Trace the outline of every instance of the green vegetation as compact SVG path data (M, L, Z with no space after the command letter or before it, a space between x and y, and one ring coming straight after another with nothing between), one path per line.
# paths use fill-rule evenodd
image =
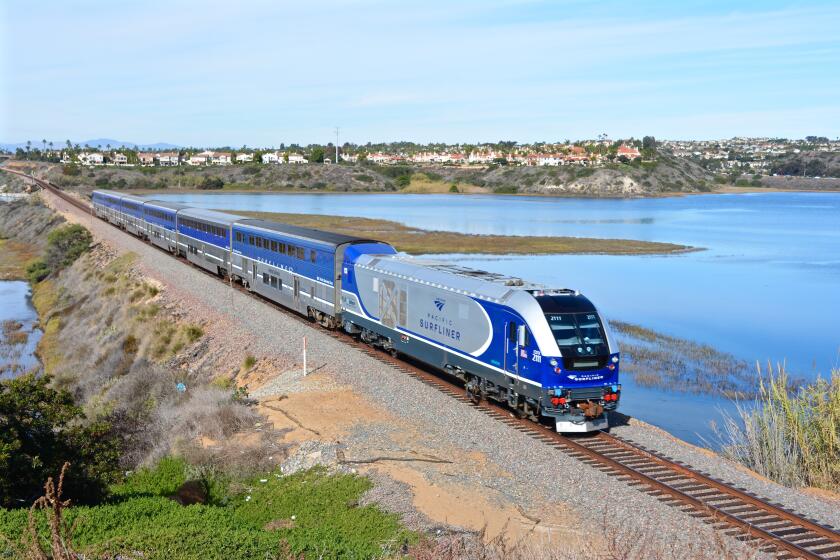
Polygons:
M26 268L26 276L33 284L41 281L51 274L56 273L70 265L84 253L89 250L92 238L88 230L77 224L67 224L53 230L48 234L46 251L43 258L31 262Z
M240 211L236 211L238 214L344 234L368 237L372 235L376 238L392 244L399 250L414 254L450 253L454 250L466 254L578 254L582 253L599 254L664 254L688 251L693 248L675 244L629 240L566 237L535 237L492 235L472 235L453 232L431 231L414 228L386 220L351 217Z
M514 186L501 186L493 189L494 194L518 194L518 187Z
M206 176L196 187L197 189L204 190L218 190L223 188L225 184L221 178L217 177L210 176Z
M323 163L325 159L325 150L320 147L314 147L310 152L309 156L308 161L312 163Z
M80 175L81 171L78 165L73 163L65 164L62 168L62 174L68 176L76 176Z
M35 284L42 281L50 274L51 270L47 264L42 260L38 259L30 262L26 267L25 271L26 277L30 284Z
M254 367L257 361L255 357L252 355L247 355L244 360L243 363L242 369L247 371Z
M72 476L65 485L65 493L76 502L92 502L104 496L108 483L115 479L120 449L119 443L111 434L111 425L103 421L86 423L82 409L74 404L73 398L68 392L54 389L49 386L51 379L47 376L35 377L32 373L10 380L0 380L0 506L8 508L28 506L39 493L45 479L59 470L65 461L71 461L74 465Z
M357 506L358 500L371 485L367 479L345 474L328 475L322 468L285 476L275 472L256 477L238 480L219 475L200 473L197 482L206 494L206 502L183 506L170 498L190 477L192 469L182 460L165 458L153 469L143 469L132 475L122 484L113 486L111 499L93 507L74 507L63 512L64 522L73 529L72 541L75 549L93 559L127 554L146 559L212 560L216 559L289 558L301 553L308 558L372 558L397 549L416 538L400 526L396 516L384 513L372 506ZM27 510L0 510L0 535L5 535L10 544L0 539L0 558L27 532ZM46 512L38 511L34 518L41 538L45 544L50 533Z
M780 368L761 382L757 406L739 405L737 418L727 417L718 432L724 455L743 464L758 473L783 484L795 487L817 487L836 492L840 491L840 370L833 370L830 380L822 378L811 384L793 390L784 369Z

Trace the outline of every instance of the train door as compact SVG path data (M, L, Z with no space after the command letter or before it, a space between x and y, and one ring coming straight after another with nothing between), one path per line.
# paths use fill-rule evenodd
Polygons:
M294 277L293 284L293 288L294 300L297 304L298 303L300 298L300 281L299 277Z
M515 388L519 374L520 364L520 354L518 340L519 325L514 317L510 315L510 319L505 324L504 360L505 370L508 375L508 383L511 388Z

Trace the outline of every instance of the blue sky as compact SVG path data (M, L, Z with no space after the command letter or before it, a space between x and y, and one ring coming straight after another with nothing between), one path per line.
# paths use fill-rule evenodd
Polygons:
M611 2L511 0L425 1L324 0L316 2L117 1L0 1L0 140L10 142L108 137L142 143L163 141L186 145L266 146L334 141L334 126L342 128L341 139L360 143L392 140L474 142L510 139L526 142L589 138L604 132L615 138L650 134L664 138L719 138L737 135L801 137L808 134L840 136L840 2Z

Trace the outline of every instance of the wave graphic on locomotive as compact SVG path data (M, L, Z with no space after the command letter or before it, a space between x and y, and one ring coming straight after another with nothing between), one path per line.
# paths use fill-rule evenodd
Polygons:
M575 290L551 289L515 278L400 254L391 245L372 239L349 236L100 190L92 192L95 215L221 276L227 276L264 297L309 317L326 328L339 328L389 352L409 356L461 379L474 399L488 398L503 403L520 415L538 421L553 419L559 432L584 432L609 428L606 413L617 408L621 390L619 383L619 350L602 317L590 300Z

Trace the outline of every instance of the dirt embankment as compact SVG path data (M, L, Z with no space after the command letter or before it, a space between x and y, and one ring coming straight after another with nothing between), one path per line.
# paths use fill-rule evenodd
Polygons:
M17 279L24 278L27 264L41 253L45 247L47 233L65 221L41 203L39 198L33 197L27 199L0 203L0 280ZM1 178L8 174L0 174Z

